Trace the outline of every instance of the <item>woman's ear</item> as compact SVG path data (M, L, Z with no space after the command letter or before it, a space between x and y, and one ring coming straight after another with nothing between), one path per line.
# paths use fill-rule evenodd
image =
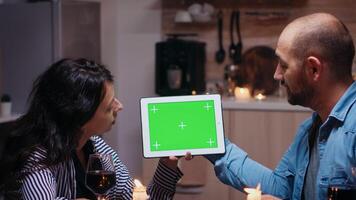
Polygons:
M321 63L320 59L314 56L308 56L306 62L306 71L308 76L311 77L312 80L316 81L320 79L321 74L323 70L322 61Z

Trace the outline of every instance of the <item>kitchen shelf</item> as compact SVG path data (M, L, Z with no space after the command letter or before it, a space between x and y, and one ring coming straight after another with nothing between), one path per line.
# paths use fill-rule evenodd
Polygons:
M163 0L162 3L162 7L165 9L183 9L190 5L194 3L208 3L219 9L226 9L247 8L264 8L287 7L300 7L305 6L308 2L308 0L184 0L182 4L182 0Z

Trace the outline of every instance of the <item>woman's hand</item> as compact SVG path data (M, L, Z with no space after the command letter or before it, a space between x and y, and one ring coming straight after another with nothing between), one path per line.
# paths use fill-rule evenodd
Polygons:
M182 157L171 156L169 157L161 158L160 161L161 162L167 166L168 167L175 170L177 168L178 160ZM185 156L184 155L185 160L189 160L193 159L193 157L190 152L187 152Z

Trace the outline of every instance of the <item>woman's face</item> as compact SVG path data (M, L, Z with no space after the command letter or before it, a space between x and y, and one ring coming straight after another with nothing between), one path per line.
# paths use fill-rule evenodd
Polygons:
M105 82L104 86L105 88L105 95L103 99L99 105L93 116L82 128L82 131L83 129L85 135L89 136L89 137L93 135L100 135L110 130L115 121L117 114L117 112L123 109L123 107L121 103L118 99L115 98L115 94L113 84L109 82Z

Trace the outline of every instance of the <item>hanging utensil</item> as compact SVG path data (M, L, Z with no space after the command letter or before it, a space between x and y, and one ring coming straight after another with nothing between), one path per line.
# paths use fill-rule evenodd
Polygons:
M217 20L218 32L218 36L219 48L215 55L215 58L216 62L220 64L223 63L223 62L225 58L225 53L226 55L223 45L223 14L221 10L220 10L217 15Z
M228 50L229 54L229 57L233 60L235 56L235 49L234 34L233 36L234 32L233 30L234 28L235 12L236 11L232 11L231 15L230 16L230 41L229 52Z
M236 12L235 10L235 15L236 31L238 39L238 41L236 45L234 46L233 63L236 64L240 64L242 60L242 50L243 46L241 37L240 24L240 12L238 9Z

